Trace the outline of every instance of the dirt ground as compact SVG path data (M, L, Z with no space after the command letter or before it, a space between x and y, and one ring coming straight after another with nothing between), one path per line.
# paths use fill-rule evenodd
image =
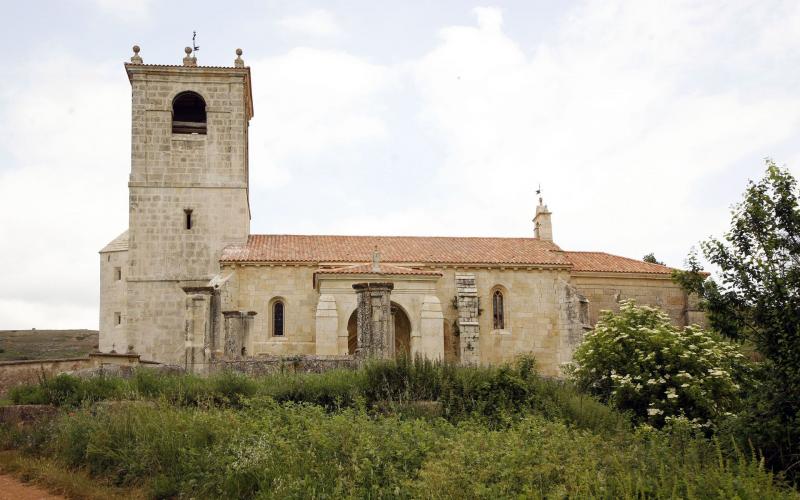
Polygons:
M0 330L0 361L27 360L84 357L94 350L98 344L98 332L94 330Z
M35 486L23 483L10 476L0 474L0 500L65 500L65 497L51 494L45 490Z

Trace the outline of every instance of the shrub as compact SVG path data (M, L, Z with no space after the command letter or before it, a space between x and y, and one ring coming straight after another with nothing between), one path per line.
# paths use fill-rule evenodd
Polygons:
M257 398L243 409L182 407L137 402L80 409L55 421L50 442L38 453L58 459L118 485L145 487L153 497L234 498L505 498L509 497L636 498L796 498L757 463L738 453L726 455L714 442L700 437L677 418L672 434L647 427L610 435L578 429L535 415L527 415L506 427L491 429L480 419L466 419L455 425L442 419L403 420L393 415L376 416L354 409L329 412L316 405L273 402L267 398Z
M621 303L619 314L604 310L594 329L574 353L576 366L571 373L578 385L620 409L632 411L637 420L659 427L676 416L686 416L695 426L709 428L716 422L738 410L742 385L749 384L751 371L747 362L736 346L723 340L715 334L694 326L681 329L673 326L668 316L658 309L636 305L632 300Z

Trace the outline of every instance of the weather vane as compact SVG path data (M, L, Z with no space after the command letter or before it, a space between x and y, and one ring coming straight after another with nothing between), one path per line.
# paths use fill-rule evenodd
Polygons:
M192 41L193 51L196 52L200 49L200 47L196 45L196 31L193 31L193 36Z

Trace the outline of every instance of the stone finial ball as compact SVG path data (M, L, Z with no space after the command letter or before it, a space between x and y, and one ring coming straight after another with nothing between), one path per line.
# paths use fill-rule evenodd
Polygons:
M235 50L237 56L241 56L243 53L243 52L241 48L237 48L236 51Z
M140 47L138 45L134 45L132 48L134 53L137 54L140 52Z
M187 46L184 50L187 55L191 54L192 50L192 48Z

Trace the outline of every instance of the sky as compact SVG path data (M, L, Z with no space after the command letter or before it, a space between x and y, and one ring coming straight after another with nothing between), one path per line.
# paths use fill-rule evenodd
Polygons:
M255 114L250 126L251 233L483 236L532 236L538 185L551 212L555 242L564 249L604 251L637 259L650 252L670 266L681 266L691 248L710 236L724 233L748 180L761 177L767 156L800 176L800 1L748 1L512 1L478 4L465 1L243 1L75 0L18 2L2 0L0 50L0 253L4 282L0 289L0 329L98 328L99 249L127 228L127 178L130 168L130 87L123 66L138 43L145 64L179 64L196 30L200 65L232 65L237 47L252 70Z

